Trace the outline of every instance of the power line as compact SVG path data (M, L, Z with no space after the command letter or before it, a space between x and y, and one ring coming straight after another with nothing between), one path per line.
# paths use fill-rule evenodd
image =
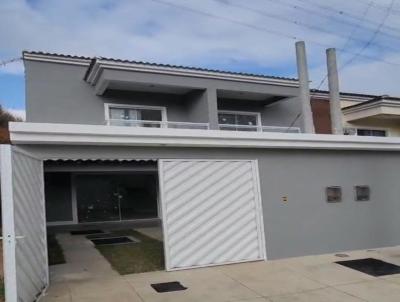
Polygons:
M377 3L373 1L373 7L374 7L380 10L387 11L389 10L389 7L384 5L378 4ZM400 15L400 10L396 9L391 8L393 9L390 10L390 14L399 15ZM357 0L358 2L362 2L365 3L369 1L367 0Z
M15 58L14 58L6 60L0 60L0 67L4 67L9 64L15 62L22 60L22 58L21 57L17 57Z
M379 34L381 29L386 21L390 14L391 8L393 7L395 0L391 0L391 2L388 10L385 16L373 34L368 42L360 49L358 53L355 54L355 55L342 65L341 70L352 63L356 58L362 54L364 50L368 48L378 35Z
M329 14L324 13L317 10L308 8L290 3L280 0L264 0L266 1L283 6L289 7L293 9L303 11L303 12L314 16L316 15L326 19L328 19L338 24L345 25L349 26L353 28L355 24L354 22L349 22L349 21L342 18L338 18ZM387 33L381 33L384 35L389 38L394 39L397 41L400 39L400 35L396 35ZM371 31L373 29L370 27L361 27L362 29L367 31ZM375 27L377 25L374 25L374 29Z
M187 11L196 14L225 21L255 30L272 34L278 36L284 37L293 40L299 40L300 37L298 37L282 32L269 29L264 27L251 24L234 19L222 16L189 7L182 5L177 4L162 0L150 0L154 2ZM400 62L393 62L381 59L377 57L362 54L361 56L367 59L375 61L379 61L385 63L389 65L395 65L400 66ZM313 40L307 39L308 42L321 47L328 48L333 47L330 45L318 42ZM343 49L337 49L350 54L357 54L354 52L349 50Z
M364 11L359 23L356 25L354 27L352 31L349 35L348 38L343 46L344 50L346 48L352 39L353 36L357 31L360 27L360 26L364 21L371 7L373 2L371 1L370 1L367 7Z
M266 10L261 10L235 3L229 2L231 3L224 3L225 5L238 8L240 9L249 11L263 16L292 24L310 29L318 32L322 32L339 37L344 39L351 40L355 41L359 43L366 43L367 41L360 39L352 37L352 35L346 36L331 30L327 30L321 27L294 20L281 15L272 14L265 11ZM385 46L378 43L371 43L375 46L387 50L395 52L399 52L400 50L399 48L394 48L389 46ZM346 42L346 46L347 44L349 42ZM217 1L219 0L212 0ZM357 26L357 24L354 25ZM345 48L347 47L342 47Z
M350 37L356 32L359 27L360 26L355 26L353 29L352 33L349 36L349 38L346 42L343 47L343 49L347 49L346 48L350 40ZM321 87L327 79L328 75L327 72L324 77L322 79L317 87L317 89L320 89ZM371 7L372 3L372 1L370 1L368 6L364 12L363 16L366 16L368 12ZM362 19L360 23L364 21Z
M369 23L373 25L374 27L379 26L379 22L376 22L371 20L365 19L363 12L360 17L356 15L343 10L337 9L334 7L327 5L321 4L311 0L296 0L296 1L304 3L308 3L309 5L318 7L319 9L333 12L338 15L357 20L358 21L364 21ZM385 29L397 32L400 32L400 28L392 27L386 25L382 27L382 33L384 29ZM370 7L374 5L374 1L367 1L366 6Z

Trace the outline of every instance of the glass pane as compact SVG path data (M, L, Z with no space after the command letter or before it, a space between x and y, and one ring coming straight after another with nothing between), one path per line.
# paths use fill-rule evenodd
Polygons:
M110 119L125 119L125 109L117 108L110 108Z
M385 137L386 135L386 131L382 130L372 130L372 136L374 136Z
M219 113L218 116L219 124L229 124L233 125L237 123L236 122L235 115L233 114Z
M60 173L45 173L44 179L45 183L46 214L47 222L71 221L73 220L72 213L71 189L70 174L68 173Z
M377 136L384 137L386 136L386 132L385 130L381 130L363 129L357 129L357 135L360 136Z
M257 124L257 119L256 115L250 115L238 114L237 117L237 124L239 125L243 125L256 126Z
M119 220L119 216L118 193L116 183L114 177L111 175L81 175L76 178L76 192L78 211L78 218L79 222L87 222L114 221Z
M160 121L162 120L162 114L161 110L145 109L140 109L140 120Z
M157 185L156 176L151 174L145 175L138 175L133 174L129 175L121 175L119 178L119 191L121 211L121 216L122 220L138 219L145 218L153 218L157 217Z

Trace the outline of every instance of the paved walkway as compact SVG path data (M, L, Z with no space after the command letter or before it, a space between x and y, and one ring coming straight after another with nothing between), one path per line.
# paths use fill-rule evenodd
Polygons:
M379 249L374 251L355 251L347 253L350 257L342 258L332 255L311 256L264 262L256 262L173 272L154 272L121 276L112 269L107 262L91 245L83 236L71 236L66 234L57 236L64 249L68 263L51 267L52 284L42 301L52 301L56 302L67 301L93 301L100 302L104 301L121 302L127 301L164 302L196 301L203 302L223 301L250 302L287 302L291 301L304 302L358 302L362 301L379 302L400 302L400 275L376 278L333 263L339 260L371 257L380 259L400 265L400 247ZM180 292L156 293L149 284L167 281L179 281L189 289Z

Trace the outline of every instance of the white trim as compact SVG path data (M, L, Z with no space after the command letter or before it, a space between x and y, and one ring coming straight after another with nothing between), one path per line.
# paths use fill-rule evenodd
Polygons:
M360 150L371 150L400 151L400 137L370 137L337 135L257 132L252 132L209 130L154 128L123 127L94 125L85 125L14 122L10 124L11 141L15 144L79 145L114 146L144 146L197 147L233 148L304 149Z
M164 212L165 213L167 213L165 204L163 201L164 192L163 165L163 160L158 160L158 166L159 186L159 190L161 209L161 220L162 224L163 242L164 259L165 267L167 271L170 266L169 252L167 252L168 248L168 233L164 231L167 229L167 223L165 219L163 219Z
M41 292L41 296L43 296L47 290L48 287L50 283L49 268L49 263L47 255L48 255L47 234L47 217L46 208L45 193L44 172L44 164L43 160L40 160L40 172L42 183L40 188L41 192L41 204L44 217L44 222L42 226L43 227L44 239L46 240L45 249L45 253L43 253L47 256L45 257L46 277L46 285L45 289Z
M298 80L284 79L269 77L255 76L231 73L227 72L208 71L204 70L198 70L187 68L160 66L130 62L112 62L99 59L93 66L87 77L87 82L94 86L96 85L102 73L105 69L131 71L153 73L179 76L203 78L218 79L243 82L284 86L291 87L299 87Z
M267 260L268 259L267 254L265 235L265 228L263 214L263 204L262 199L261 186L259 174L259 167L257 158L256 160L251 160L252 164L255 185L256 207L256 212L260 215L257 215L258 224L256 225L260 228L258 231L259 240L259 244L262 249L262 253L264 253L260 256L265 260Z
M157 110L161 111L161 121L163 122L167 121L167 111L166 107L162 106L152 106L142 105L124 104L104 103L105 117L105 118L107 125L109 125L110 117L110 107L116 108L127 109L136 109L141 110L139 109Z
M6 301L14 302L18 301L17 288L16 253L16 236L15 232L14 209L13 186L12 157L12 147L9 145L0 145L1 191L2 219L3 253L4 279L5 297Z
M58 63L74 65L87 66L91 65L90 64L90 59L78 58L74 57L62 56L49 55L43 54L23 53L23 59L29 61L38 61L45 62Z

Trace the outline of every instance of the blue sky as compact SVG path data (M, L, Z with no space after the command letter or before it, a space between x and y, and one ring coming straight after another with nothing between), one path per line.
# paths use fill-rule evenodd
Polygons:
M328 46L338 48L341 87L343 91L366 93L400 95L400 0L382 0L324 0L177 0L81 0L61 1L39 0L5 0L0 2L0 37L3 42L0 51L0 61L21 56L22 49L91 56L101 56L203 67L290 77L296 76L296 69L294 44L296 40L306 40L312 88L316 87L326 73L325 50ZM0 67L0 104L22 116L24 111L24 70L21 61ZM320 88L326 88L325 82Z

